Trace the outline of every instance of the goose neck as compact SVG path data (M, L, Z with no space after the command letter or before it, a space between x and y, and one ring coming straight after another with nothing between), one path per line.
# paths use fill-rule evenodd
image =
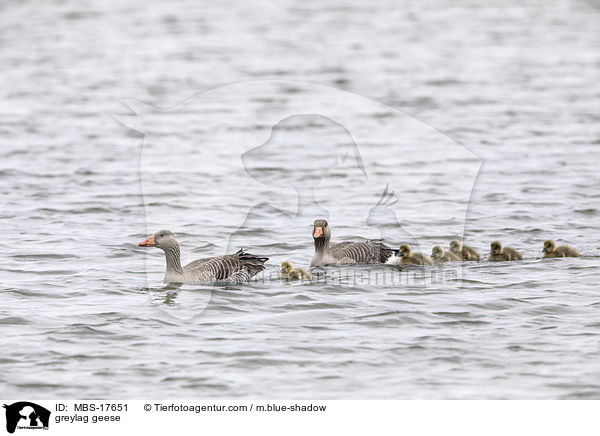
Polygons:
M167 274L171 273L175 273L183 275L183 270L181 266L180 255L180 249L178 243L176 243L164 249L166 260L166 272Z
M316 238L318 239L314 239L315 253L319 255L331 254L330 253L330 251L329 238Z

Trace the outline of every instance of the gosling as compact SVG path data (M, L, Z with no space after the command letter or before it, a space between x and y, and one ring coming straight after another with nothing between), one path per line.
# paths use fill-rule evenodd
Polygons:
M479 253L474 249L468 246L462 245L460 241L456 240L452 240L450 243L450 252L458 256L463 260L470 261L480 261L481 257Z
M407 244L402 244L399 248L398 256L400 257L400 265L433 265L432 261L429 257L419 253L412 253L411 245Z
M440 246L433 246L431 257L434 263L451 262L455 261L459 261L462 259L456 254L451 252L447 252Z
M559 246L557 247L554 240L546 240L543 245L542 253L544 258L572 257L580 257L580 253L572 247L565 245Z
M503 247L500 241L495 241L491 243L491 250L490 254L488 258L489 261L505 261L522 260L523 258L522 254L516 250L512 248L508 247Z
M286 261L281 264L280 278L287 280L311 280L314 276L309 272L300 268L293 268L290 262Z

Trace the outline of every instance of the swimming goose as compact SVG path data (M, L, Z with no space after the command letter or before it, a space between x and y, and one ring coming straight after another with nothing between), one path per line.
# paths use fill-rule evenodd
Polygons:
M303 269L299 268L294 268L290 262L286 261L281 264L281 269L280 278L287 280L311 280L313 277L311 273Z
M220 281L235 282L243 282L247 281L265 268L264 264L269 258L255 256L241 249L234 254L195 260L182 268L180 261L180 250L179 245L173 233L167 230L160 230L137 245L144 247L156 247L164 250L166 261L166 271L163 282L168 283L203 283Z
M458 261L463 260L458 255L452 252L447 252L440 246L433 246L431 257L434 263L450 262L454 261Z
M544 259L545 258L570 257L580 257L580 253L572 247L565 245L559 246L557 247L554 240L546 240L544 243L543 250L542 250Z
M385 263L391 256L394 251L380 241L356 242L343 242L330 246L331 231L326 220L319 219L314 221L313 234L315 253L310 266L337 265L366 264L372 264Z
M399 265L433 265L432 261L429 257L424 255L420 253L412 253L412 247L408 244L404 244L399 247L398 255L400 258Z
M491 243L491 250L490 254L488 258L489 261L503 261L522 260L523 258L522 254L516 250L512 248L508 247L503 247L500 241L495 241Z
M473 261L480 261L480 254L474 249L468 246L462 245L460 241L456 240L452 240L450 243L450 252L451 252L462 258L462 260Z

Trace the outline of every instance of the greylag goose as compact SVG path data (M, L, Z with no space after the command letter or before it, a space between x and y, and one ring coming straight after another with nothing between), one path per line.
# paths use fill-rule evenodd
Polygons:
M456 254L451 252L447 252L440 246L433 246L431 257L434 263L441 263L446 262L459 261L463 259Z
M290 262L286 261L281 264L281 269L280 278L287 280L311 280L314 276L309 272L300 268L294 268Z
M490 254L488 258L489 261L503 261L522 260L523 258L522 254L516 250L512 248L508 247L503 247L502 243L498 241L491 242L491 250Z
M264 263L269 259L265 257L259 257L246 252L242 248L234 254L195 260L182 268L180 261L180 250L179 245L173 233L167 230L160 230L137 245L144 247L156 247L164 250L166 261L166 272L164 278L164 283L205 283L221 281L234 282L246 282L265 268Z
M474 249L468 246L464 246L460 241L456 240L452 240L450 243L450 252L451 252L462 258L462 260L473 261L479 261L481 258L479 253Z
M314 221L313 234L315 253L310 266L339 265L366 264L373 264L384 263L393 255L393 250L388 247L380 241L354 242L346 242L330 245L331 232L328 224L326 220L319 219Z
M574 248L566 245L559 246L557 247L554 240L546 240L544 243L542 252L544 258L570 257L580 257L580 253Z
M412 247L408 244L404 244L399 247L398 255L401 259L399 261L400 265L426 265L430 266L434 264L429 257L424 255L420 253L412 253Z

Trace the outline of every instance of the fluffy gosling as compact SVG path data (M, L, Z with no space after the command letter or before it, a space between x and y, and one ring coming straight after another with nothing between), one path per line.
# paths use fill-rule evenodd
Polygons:
M554 240L546 240L543 245L542 253L544 258L572 257L580 257L580 253L574 248L566 245L559 246L557 247Z
M456 254L451 252L447 252L440 246L433 246L431 257L434 263L441 263L446 262L459 261L463 259Z
M503 247L501 242L497 241L491 242L491 250L490 254L488 258L489 261L505 261L522 260L523 258L522 254L516 250L512 248L508 247Z
M432 261L429 257L419 253L413 253L410 244L404 244L399 247L399 251L398 255L400 258L400 265L433 265Z
M479 253L474 249L468 246L464 246L460 241L456 240L452 240L449 246L451 252L462 258L462 260L471 261L480 261L481 257Z
M290 262L286 261L281 264L280 278L287 280L311 280L314 276L309 272L300 268L294 268Z

